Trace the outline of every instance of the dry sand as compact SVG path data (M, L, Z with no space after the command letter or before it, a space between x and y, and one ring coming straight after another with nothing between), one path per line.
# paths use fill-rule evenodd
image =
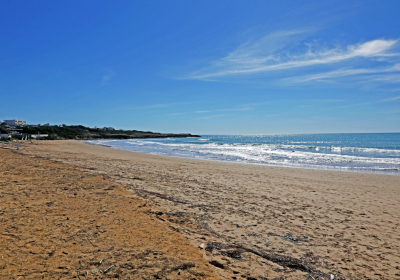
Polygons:
M283 279L329 279L332 273L336 279L400 279L400 206L400 176L272 167L157 156L118 150L85 144L77 141L42 141L37 145L27 144L18 152L30 156L69 164L79 171L92 176L100 176L114 182L152 204L161 223L184 236L193 245L198 247L204 244L205 249L196 248L212 266L215 273L223 279L271 279L279 277Z
M152 205L134 196L119 184L105 179L101 176L90 174L77 170L76 166L53 162L43 159L31 158L14 153L10 150L0 149L0 279L109 279L218 279L211 265L206 262L198 249L194 247L180 234L169 229L159 221Z

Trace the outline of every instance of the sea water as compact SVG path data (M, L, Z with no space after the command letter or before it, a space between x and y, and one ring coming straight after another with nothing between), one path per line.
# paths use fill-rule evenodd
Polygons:
M203 137L181 138L144 139L84 141L87 143L106 146L124 150L148 153L158 155L203 159L210 160L292 167L320 169L349 171L391 174L400 175L400 133L346 133L344 134L304 134L282 135L201 135Z

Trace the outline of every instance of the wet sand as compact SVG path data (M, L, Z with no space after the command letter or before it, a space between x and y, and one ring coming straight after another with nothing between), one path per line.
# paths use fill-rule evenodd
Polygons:
M331 273L337 279L400 279L400 176L274 167L156 156L90 145L75 141L42 141L37 145L27 144L18 152L24 155L72 165L77 170L91 176L100 176L109 181L117 183L131 194L152 204L157 212L158 221L173 231L185 237L202 255L204 259L222 279L271 279L279 277L285 279L330 279Z

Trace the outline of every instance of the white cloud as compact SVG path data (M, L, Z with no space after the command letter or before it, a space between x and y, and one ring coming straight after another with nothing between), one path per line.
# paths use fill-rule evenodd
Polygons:
M109 81L110 81L113 76L115 76L116 73L113 71L109 69L107 69L103 70L107 73L104 73L101 80L101 84L102 86L107 85Z
M355 69L343 69L327 72L293 78L288 78L292 81L299 82L307 82L315 80L319 80L347 76L351 76L365 74L377 74L381 73L400 72L400 64L396 64L393 66L382 68L375 68L367 69L363 68ZM384 77L381 77L381 80L384 80ZM378 81L378 78L374 79Z
M172 113L167 115L171 116L180 115L186 114L184 113Z
M186 79L195 79L206 80L218 77L226 77L236 75L256 74L288 69L301 68L312 66L331 64L348 61L358 58L366 60L381 60L398 54L388 52L396 45L397 40L391 40L379 39L348 46L344 48L318 49L311 44L301 44L309 48L300 53L287 48L294 45L308 31L290 31L271 34L258 40L252 40L245 43L235 49L225 57L211 63L209 67L200 70L187 76ZM331 72L330 75L347 74L341 70L343 72ZM351 70L345 70L347 73L352 74Z
M194 120L210 119L220 117L228 115L226 114L220 114L216 115L208 116L196 118Z
M245 107L247 108L240 108L228 109L224 109L209 111L197 111L194 113L204 113L217 112L232 111L247 111L253 109L249 107Z
M253 109L248 107L247 108L243 108L231 109L223 109L217 111L247 111Z
M381 75L374 78L375 81L377 81L381 82L397 84L400 83L400 74L395 74L393 75Z
M316 102L331 103L345 102L347 100L341 99L318 99L320 100L315 100Z
M190 104L191 103L186 102L183 102L179 103L175 103L161 104L157 104L138 106L130 106L122 107L111 110L109 111L121 111L136 110L151 109L164 108Z
M378 56L391 55L389 54L385 54L385 52L393 46L397 41L398 40L373 40L357 46L350 46L349 49L352 56L360 56L369 57Z
M398 100L400 100L400 96L396 96L394 97L381 100L381 102L388 102Z

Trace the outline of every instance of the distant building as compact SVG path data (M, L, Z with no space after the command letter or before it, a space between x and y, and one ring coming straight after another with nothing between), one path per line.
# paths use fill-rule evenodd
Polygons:
M103 130L107 130L109 131L116 130L112 127L104 127Z
M50 123L45 123L47 124L43 124L42 126L50 126Z
M26 121L18 120L13 119L15 120L5 120L3 121L7 124L5 125L14 126L24 126L26 125Z
M37 139L46 138L50 135L47 134L31 134L31 138L33 139Z

